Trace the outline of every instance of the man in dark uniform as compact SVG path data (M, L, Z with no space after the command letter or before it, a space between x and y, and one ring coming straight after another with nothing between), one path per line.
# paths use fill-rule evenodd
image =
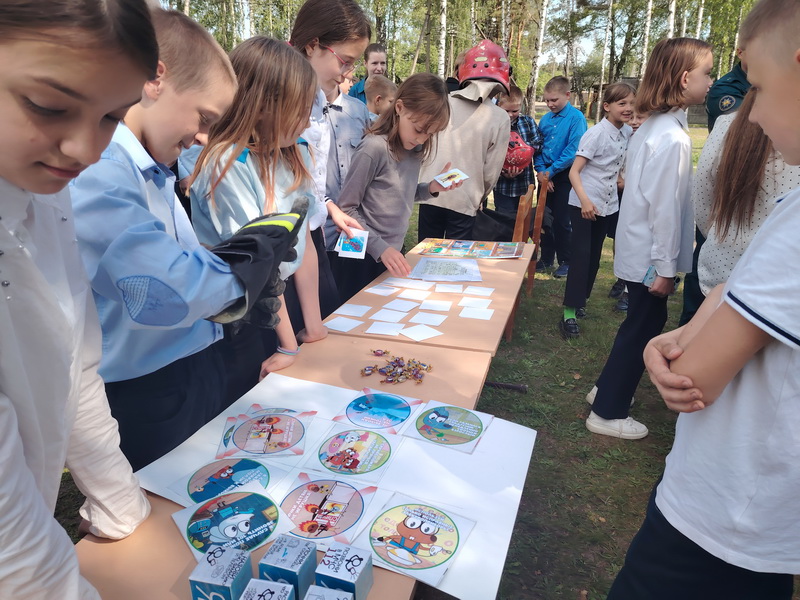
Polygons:
M712 130L716 120L720 116L734 112L738 109L751 85L747 80L746 69L746 64L740 62L735 65L731 71L718 79L712 86L707 95L706 102L706 108L708 116L708 132ZM694 234L696 243L693 255L693 265L692 272L686 275L684 285L683 308L678 325L684 325L690 320L705 299L700 289L697 272L699 254L705 239L697 227ZM741 60L741 49L737 49L737 55Z

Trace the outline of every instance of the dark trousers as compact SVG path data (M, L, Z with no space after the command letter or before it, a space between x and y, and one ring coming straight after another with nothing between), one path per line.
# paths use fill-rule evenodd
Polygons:
M223 410L225 406L226 377L222 360L215 343L203 350L174 362L152 373L133 379L106 383L105 388L112 414L118 422L121 441L120 446L134 470L138 470L175 448Z
M323 234L323 226L311 232L311 237L317 252L319 276L319 292L321 316L323 320L341 305L335 280L329 262ZM287 288L284 294L286 304L295 332L298 332L305 327L295 286L292 277L287 282Z
M428 238L442 238L468 240L472 240L472 230L475 217L462 214L452 210L428 204L420 204L418 227L418 242Z
M683 307L679 322L679 327L689 322L705 299L700 287L697 273L698 269L699 254L706 238L702 234L698 228L695 229L695 248L693 253L692 272L685 274L683 292Z
M336 252L330 252L329 257L340 297L342 302L346 302L373 280L387 270L383 262L377 262L368 254L362 259L357 259L338 256Z
M668 522L655 504L655 489L649 501L643 524L631 543L622 568L613 584L607 600L705 600L714 599L737 600L788 600L792 599L793 575L754 572L727 563L709 553L679 532Z
M516 216L517 214L519 204L520 196L512 196L501 193L495 190L493 196L495 209L499 212Z
M548 192L546 201L553 214L553 225L547 231L543 230L541 237L541 262L551 266L557 256L559 264L570 264L570 242L572 229L568 201L572 186L569 182L568 170L555 175L552 179L554 191Z
M216 343L218 352L222 357L227 380L225 400L225 408L231 404L253 388L258 383L262 362L271 355L266 353L262 338L262 329L252 324L239 322L236 326L228 325L224 326L225 338Z
M597 217L594 221L582 218L580 208L569 206L572 224L570 268L567 279L563 305L574 309L584 307L591 293L599 268L603 245L606 235L608 223L608 217Z
M667 319L667 298L655 297L642 283L627 281L629 299L629 305L626 317L618 331L609 357L597 382L598 391L592 409L594 413L605 419L615 419L626 418L629 413L630 402L644 371L643 352L647 343L662 331Z

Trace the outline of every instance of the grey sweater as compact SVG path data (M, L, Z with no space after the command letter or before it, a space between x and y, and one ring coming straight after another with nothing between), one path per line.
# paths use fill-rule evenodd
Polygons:
M339 197L338 205L344 212L353 217L369 232L367 251L372 258L379 262L382 253L389 247L401 250L415 200L430 199L429 182L417 183L422 160L422 153L416 150L409 151L401 149L398 161L390 153L386 136L369 134L363 138L353 158Z

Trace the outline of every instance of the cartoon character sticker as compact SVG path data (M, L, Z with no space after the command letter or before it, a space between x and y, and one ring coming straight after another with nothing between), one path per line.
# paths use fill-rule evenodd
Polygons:
M290 533L302 537L316 539L333 537L350 529L360 519L366 505L362 493L350 484L328 479L306 482L292 490L281 503L281 507L296 527Z
M187 538L191 546L199 552L204 553L210 548L219 546L250 550L259 547L269 539L277 526L279 515L278 507L268 497L249 492L223 494L214 498L197 508L191 516L186 529Z
M366 430L358 429L343 431L327 439L320 447L318 455L320 463L328 470L340 474L348 475L368 473L377 470L388 461L391 454L391 447L387 439L378 433Z
M398 396L380 392L370 392L355 399L346 407L346 416L355 426L377 429L386 429L395 427L403 423L412 414L409 402Z
M305 429L302 422L296 417L285 414L265 414L247 420L238 426L234 432L232 438L236 447L245 452L253 454L273 454L282 452L298 444L303 437Z
M415 424L418 432L426 439L439 444L448 445L457 445L469 443L477 439L483 431L483 424L480 418L468 410L453 406L438 406L425 411L418 417Z
M390 508L377 518L370 529L370 542L375 553L389 564L398 568L418 570L436 567L448 561L458 549L459 535L458 529L452 518L440 510L423 504L406 504Z
M187 487L187 491L191 499L198 504L215 496L232 491L251 482L259 482L265 489L271 480L269 470L263 465L253 460L247 459L227 459L216 461L200 468L190 478Z

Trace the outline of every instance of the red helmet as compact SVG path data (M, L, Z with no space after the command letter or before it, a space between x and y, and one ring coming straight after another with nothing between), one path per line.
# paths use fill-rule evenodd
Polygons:
M527 168L531 164L534 152L534 149L530 146L521 138L517 132L511 131L506 157L502 169L507 170L513 168L518 168L522 169Z
M463 63L459 66L458 77L461 83L473 79L492 79L502 84L508 93L509 88L510 64L503 49L498 45L489 40L484 39L465 54Z

